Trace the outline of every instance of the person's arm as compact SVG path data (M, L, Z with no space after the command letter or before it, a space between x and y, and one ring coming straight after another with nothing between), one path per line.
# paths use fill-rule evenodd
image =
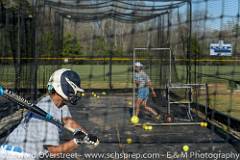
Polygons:
M155 92L152 84L150 78L148 81L148 87L151 89L153 97L157 97L156 92Z
M135 80L136 87L138 88L139 84L139 83L140 82Z
M64 143L57 146L48 146L47 148L50 153L55 154L63 153L67 153L71 152L79 146L75 141L75 140L71 139L73 140L70 140ZM64 125L66 125L71 128L76 129L80 128L81 130L86 131L86 130L81 127L77 122L70 117L64 117L63 119Z
M63 119L64 125L68 126L70 128L76 129L80 128L82 130L86 132L86 128L85 130L84 128L80 126L80 124L75 121L75 120L70 117L64 117Z
M69 140L71 141L68 141L64 143L57 146L49 146L47 147L48 151L52 154L67 153L69 153L76 149L76 147L77 149L79 145L74 142L76 141L72 140Z

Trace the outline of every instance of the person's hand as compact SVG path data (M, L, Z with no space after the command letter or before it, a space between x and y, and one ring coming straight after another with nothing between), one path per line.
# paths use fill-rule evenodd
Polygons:
M152 91L152 97L157 97L157 95L155 91L153 89Z
M91 134L88 134L80 129L76 129L73 134L74 140L77 144L82 144L93 145L95 148L99 143L99 141L97 137Z

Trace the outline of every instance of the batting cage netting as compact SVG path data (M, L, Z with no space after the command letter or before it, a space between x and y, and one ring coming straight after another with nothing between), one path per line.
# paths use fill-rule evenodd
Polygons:
M239 144L240 134L239 126L240 104L240 79L239 65L240 59L240 48L238 44L240 37L240 1L236 0L137 0L133 1L121 0L1 0L0 5L0 84L36 103L47 90L47 83L52 73L58 68L69 68L80 74L82 87L87 91L81 95L82 99L81 108L72 107L71 111L76 118L81 114L82 124L94 126L89 130L102 137L102 147L96 151L102 152L115 149L124 153L135 152L137 147L142 151L164 153L168 151L178 151L180 146L187 144L192 147L193 151L232 152L239 152ZM157 96L150 96L147 102L153 114L140 111L139 116L142 122L137 125L132 125L129 119L135 115L136 102L138 94L138 88L135 82L135 70L133 65L139 61L144 67L144 71L150 78ZM1 98L0 102L1 134L6 137L20 121L27 111ZM88 152L87 148L82 148L77 151L81 153ZM146 124L155 128L146 128ZM161 126L166 130L163 134ZM149 150L144 149L149 146Z

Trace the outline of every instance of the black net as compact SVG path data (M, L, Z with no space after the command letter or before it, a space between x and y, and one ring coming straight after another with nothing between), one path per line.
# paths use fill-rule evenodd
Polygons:
M114 144L115 148L123 152L127 150L136 152L136 147L152 149L162 147L161 152L181 150L179 145L190 144L193 150L224 152L235 151L229 143L239 141L239 73L238 69L239 61L239 32L240 2L236 0L140 0L133 1L121 0L1 0L0 5L0 83L6 87L13 89L17 92L34 101L38 97L42 96L45 91L48 80L53 71L59 68L70 68L80 74L82 82L82 86L86 91L83 100L84 104L81 109L73 107L74 116L78 117L78 113L85 118L84 124L98 126L91 130L102 136L104 148L97 150L101 152ZM134 88L133 77L133 61L138 61L144 64L145 70L149 76L157 93L157 97L149 99L148 103L162 116L162 120L167 121L166 116L174 116L176 121L184 124L177 126L164 128L167 135L162 132L162 123L154 124L156 129L144 136L145 131L140 131L129 124L128 120L132 114L132 88ZM153 121L153 117L148 113L142 112L139 117L145 122ZM207 121L211 130L201 129L198 125L205 126L200 121ZM133 146L126 144L126 138L130 138L135 142ZM190 121L195 123L191 127L183 125ZM17 113L18 120L14 121L15 125L21 118L21 113ZM84 148L78 151L82 153L89 150ZM19 108L14 108L10 113L14 113ZM2 106L6 105L5 101L1 100ZM172 106L171 113L169 109L170 101ZM149 146L154 143L158 146ZM4 114L7 109L3 108ZM6 117L7 113L0 118ZM8 128L4 130L12 130Z
M163 2L159 4L148 2L152 5L146 6L145 3L140 1L136 3L125 1L114 2L112 1L84 1L80 2L70 1L64 1L60 2L52 1L34 1L30 3L26 1L20 2L2 2L2 16L3 20L2 29L7 29L11 24L12 30L4 33L12 36L1 36L7 38L2 44L3 56L2 60L9 65L5 70L12 70L11 74L4 71L2 83L8 83L17 90L21 88L32 90L33 95L37 95L34 90L45 88L49 75L55 68L64 67L68 67L77 68L82 75L83 79L83 85L89 88L127 88L131 87L131 70L132 52L134 47L169 47L170 43L170 33L171 21L170 23L171 10L183 6L185 2ZM16 67L9 67L13 62ZM13 24L7 19L11 19ZM82 66L78 67L80 63Z

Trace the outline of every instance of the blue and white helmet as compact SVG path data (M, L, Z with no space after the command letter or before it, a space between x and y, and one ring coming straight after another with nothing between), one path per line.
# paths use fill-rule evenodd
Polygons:
M56 70L51 76L48 82L48 89L49 91L53 89L54 89L56 93L57 93L65 100L70 102L71 103L76 100L77 101L75 98L77 98L77 93L81 92L85 92L84 91L81 87L81 80L79 75L75 72L69 69L67 69L63 68L63 69Z

